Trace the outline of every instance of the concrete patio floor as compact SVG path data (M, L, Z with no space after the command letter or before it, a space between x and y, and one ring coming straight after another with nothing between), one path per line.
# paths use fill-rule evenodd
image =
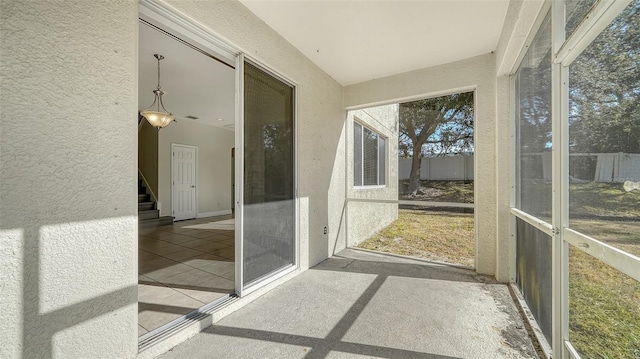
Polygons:
M162 358L445 358L537 358L534 348L510 294L507 286L469 270L352 249L347 249L287 282L219 321L194 337L163 355Z

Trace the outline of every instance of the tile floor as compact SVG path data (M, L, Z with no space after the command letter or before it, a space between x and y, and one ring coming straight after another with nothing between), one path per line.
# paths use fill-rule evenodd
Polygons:
M228 215L176 222L172 225L139 230L138 293L138 311L139 335L142 335L219 298L233 292L235 271L234 258L235 253L233 226L229 223L232 216Z

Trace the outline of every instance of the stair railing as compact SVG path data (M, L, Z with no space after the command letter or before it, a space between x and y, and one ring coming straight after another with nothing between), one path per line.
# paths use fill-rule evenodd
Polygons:
M159 202L157 197L153 191L153 190L149 185L149 184L146 179L141 170L138 167L138 172L145 186L150 193L151 196L154 201L155 203L156 201L156 206L159 211L160 208L160 202Z

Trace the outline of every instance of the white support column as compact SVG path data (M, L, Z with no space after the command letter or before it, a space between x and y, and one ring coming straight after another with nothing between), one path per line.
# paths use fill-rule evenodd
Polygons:
M552 347L555 358L568 358L569 354L563 343L569 339L568 316L568 246L563 239L562 229L568 225L568 87L568 71L560 64L552 63L552 223L553 227L552 246ZM552 1L552 46L553 54L557 53L564 43L565 33L565 6L564 1Z

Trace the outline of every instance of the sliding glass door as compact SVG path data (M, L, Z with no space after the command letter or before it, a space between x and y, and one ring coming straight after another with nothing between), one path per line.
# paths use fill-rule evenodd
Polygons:
M238 215L241 228L241 245L237 254L240 258L237 289L240 295L246 294L280 274L294 268L296 263L295 135L294 120L294 87L248 61L244 61L239 77L242 81L240 106L243 114L242 129L238 135L242 141L242 154L237 155L243 163L238 168L242 169L241 179Z

